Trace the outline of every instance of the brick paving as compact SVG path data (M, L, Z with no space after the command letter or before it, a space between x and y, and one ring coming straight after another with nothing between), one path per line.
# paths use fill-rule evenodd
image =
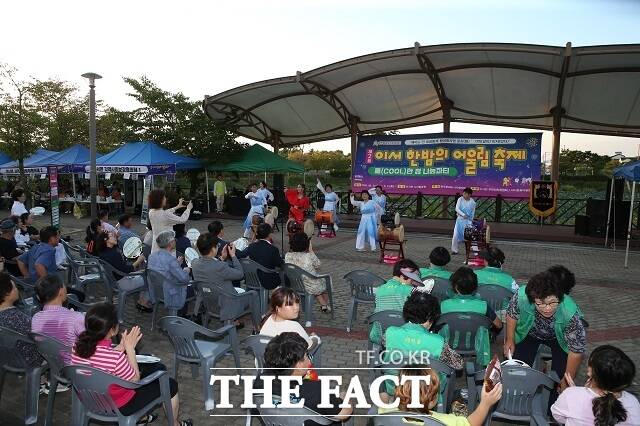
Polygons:
M624 253L619 250L615 252L600 247L561 243L547 243L504 241L494 241L508 256L504 268L520 282L554 264L564 264L576 274L577 282L573 294L590 324L588 334L589 350L604 343L616 345L624 350L640 365L640 319L637 308L640 297L640 253L630 253L629 269L623 269ZM377 263L377 254L356 252L354 231L341 229L336 239L313 239L313 247L322 262L321 272L332 275L335 307L334 318L316 311L316 321L311 329L323 337L322 363L325 368L359 368L357 351L366 349L366 330L364 319L372 309L366 306L359 307L358 318L351 333L346 333L346 316L350 295L348 286L342 278L347 272L357 269L367 269L385 278L390 276L391 266ZM243 425L244 417L211 417L204 410L201 377L192 378L190 369L182 366L179 373L181 412L183 416L192 417L196 425L209 424ZM127 307L128 325L137 324L141 326L145 335L139 347L141 352L150 352L162 358L166 365L171 366L172 350L168 339L156 329L150 332L150 315L137 313L131 300ZM21 424L24 400L24 380L8 374L4 386L0 408L0 423L7 425ZM440 245L450 247L450 239L442 235L409 234L406 254L422 266L433 247ZM69 425L70 398L68 392L58 394L55 407L54 425ZM70 234L77 243L82 240L88 219L76 220L66 215L63 219L64 234ZM224 219L226 239L232 240L241 235L241 221ZM208 222L202 220L188 223L187 228L194 227L204 231ZM242 367L252 367L253 359L242 351L241 358ZM331 374L342 374L346 382L358 370L340 370ZM40 425L44 420L46 396L40 398ZM232 359L228 357L219 363L218 367L233 367ZM454 256L450 268L463 263L463 256ZM241 392L233 392L231 402L239 403ZM240 338L248 336L250 326L240 331ZM214 415L229 414L231 410L214 410ZM281 237L278 232L274 239L276 245L281 246ZM368 375L360 371L361 381L366 384ZM365 417L356 418L356 424L365 424ZM637 379L631 391L640 392ZM157 409L161 416L160 424L166 424L161 410ZM577 382L581 382L584 371L583 367ZM45 224L43 219L36 226ZM144 229L138 225L138 232Z

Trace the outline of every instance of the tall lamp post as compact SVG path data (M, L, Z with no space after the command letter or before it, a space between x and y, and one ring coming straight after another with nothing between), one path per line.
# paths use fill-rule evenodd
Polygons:
M89 101L90 105L89 130L90 148L90 190L91 212L91 218L97 218L97 180L96 157L96 113L95 90L95 80L102 78L101 76L95 73L86 73L81 76L89 80L90 93L90 97Z

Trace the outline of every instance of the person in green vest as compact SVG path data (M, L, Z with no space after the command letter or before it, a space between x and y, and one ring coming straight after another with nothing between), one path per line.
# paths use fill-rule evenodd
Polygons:
M483 268L476 270L475 272L478 278L479 285L488 284L498 285L508 289L515 293L518 289L518 285L513 277L501 269L505 261L505 255L498 247L493 246L488 249L481 252L481 257L486 261L487 265Z
M224 201L225 196L227 193L226 183L225 183L221 174L218 174L215 181L213 191L214 195L216 198L216 211L219 213L223 211Z
M431 277L437 277L447 279L451 276L452 272L447 270L445 266L450 262L451 258L450 254L446 248L442 247L435 247L431 252L429 256L429 268L420 268L420 275L422 278Z
M403 317L406 322L402 327L389 327L385 333L385 345L386 351L385 358L391 362L408 356L422 363L428 363L429 358L438 360L459 371L464 367L463 358L450 347L443 337L430 331L431 327L435 324L440 315L440 305L437 298L425 292L415 291L409 296L402 309ZM394 387L390 381L386 383L387 395L393 395Z
M375 304L374 313L388 310L395 311L402 311L405 302L413 290L415 286L423 286L417 274L418 268L416 263L408 259L402 259L395 263L393 269L393 277L375 290ZM376 344L381 344L383 336L381 327L378 322L374 322L370 330L369 337L370 341Z
M452 287L452 297L441 302L440 307L442 314L454 312L465 313L475 313L486 316L492 321L492 327L497 334L502 328L502 322L497 316L494 310L488 306L487 302L475 294L478 287L478 283L477 276L471 268L462 266L451 275L450 279ZM478 365L485 366L489 363L491 356L489 334L489 329L482 327L476 335L475 349L476 347L476 361ZM449 341L449 329L446 324L442 329L439 330L439 334Z
M514 357L532 366L540 344L544 344L551 348L552 356L552 370L562 379L559 387L561 392L567 385L565 374L574 379L586 349L586 333L581 312L571 297L565 294L565 288L552 273L545 271L532 277L525 287L521 287L511 300L507 312L507 324L505 336L504 353L507 358L511 353Z
M569 269L561 265L555 265L547 269L548 272L554 275L566 295L569 295L576 283L575 276Z

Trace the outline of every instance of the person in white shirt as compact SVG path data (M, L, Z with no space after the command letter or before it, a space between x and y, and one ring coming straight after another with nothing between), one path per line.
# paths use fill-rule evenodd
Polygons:
M381 207L377 211L376 215L376 219L378 226L381 222L381 216L385 214L386 206L386 197L382 188L379 184L373 188L369 189L368 191L373 201Z
M11 195L14 201L11 210L11 215L19 217L24 213L28 212L24 204L26 199L26 195L23 189L18 188L13 191Z
M463 195L457 199L455 210L456 212L456 220L453 234L451 250L452 254L458 254L458 247L459 243L464 241L464 230L466 226L471 225L475 214L476 205L475 201L471 198L472 194L472 189L467 187L463 191Z
M258 187L257 193L264 197L264 203L265 213L266 215L266 211L268 203L268 202L272 202L274 201L274 197L273 193L269 190L266 182L262 180L259 184L259 189Z
M269 309L264 318L260 333L262 335L273 337L277 336L285 332L293 332L298 334L305 339L311 351L317 347L321 341L319 337L314 333L308 334L299 322L296 321L300 308L300 301L299 297L292 289L284 287L277 287L271 294L269 304Z

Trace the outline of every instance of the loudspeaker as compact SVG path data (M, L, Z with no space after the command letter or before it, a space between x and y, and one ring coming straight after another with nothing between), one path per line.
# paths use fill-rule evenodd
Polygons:
M624 179L614 179L614 194L613 192L614 201L622 201L624 192ZM607 180L607 186L605 200L607 203L607 207L610 198L611 190L611 180Z
M598 200L588 199L586 211L589 218L589 235L596 237L605 237L609 204L607 200ZM630 201L617 201L611 205L610 232L611 237L615 231L616 236L625 237L628 225ZM614 191L614 197L616 196Z
M574 232L575 235L588 236L589 234L589 216L579 215L575 215Z
M285 180L284 179L284 174L273 174L273 188L274 200L273 204L277 206L279 211L279 215L287 215L289 210L289 206L285 198L284 193Z

